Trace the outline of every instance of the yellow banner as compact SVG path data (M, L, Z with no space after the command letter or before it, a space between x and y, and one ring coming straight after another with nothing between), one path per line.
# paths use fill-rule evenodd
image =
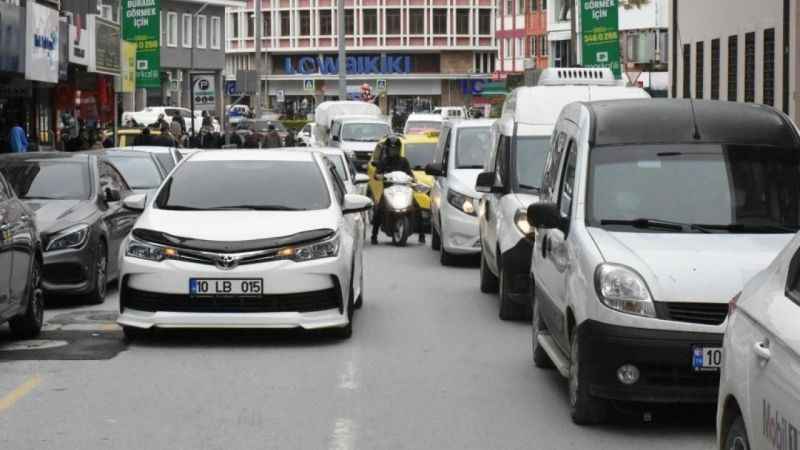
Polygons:
M134 92L136 85L136 63L137 45L135 42L121 41L122 52L121 83L121 92Z

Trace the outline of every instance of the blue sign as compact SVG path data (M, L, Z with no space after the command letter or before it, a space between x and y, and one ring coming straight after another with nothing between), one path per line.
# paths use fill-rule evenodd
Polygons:
M462 94L467 95L480 95L483 91L484 87L487 82L486 80L474 79L468 80L460 80L459 83L461 87Z
M396 56L364 55L362 56L350 56L346 58L346 72L351 75L358 74L407 74L411 72L411 56L406 55ZM312 74L335 75L339 73L338 57L330 56L322 57L304 56L297 59L287 55L284 59L285 74L297 74L308 75Z
M231 96L232 96L238 93L237 90L236 81L234 80L227 80L225 83L225 89L226 95Z

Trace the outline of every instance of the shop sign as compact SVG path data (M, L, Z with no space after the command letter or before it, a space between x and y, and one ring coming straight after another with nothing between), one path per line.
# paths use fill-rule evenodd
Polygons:
M33 95L32 84L30 81L19 79L14 79L7 83L0 84L0 98L4 98L8 99L13 98L25 98L30 99Z
M58 82L59 59L59 18L57 10L32 2L28 2L27 9L26 48L25 75L28 80L56 83Z
M618 0L581 0L582 53L583 67L593 67L610 68L617 79L621 78L620 51Z
M395 56L363 55L361 56L350 56L346 58L346 71L348 75L365 74L407 74L411 72L411 56L407 55ZM332 56L317 57L307 56L296 58L288 56L284 58L285 74L297 74L308 75L313 74L334 75L338 74L338 57Z
M89 15L87 23L89 29L94 31L91 36L90 43L89 71L111 75L119 75L121 70L120 35L120 29L119 25L95 15Z
M69 36L69 62L74 64L87 66L89 62L88 48L89 38L91 31L86 29L81 28L80 24L75 25L70 25Z
M216 110L215 75L193 75L193 86L192 93L194 101L194 109L199 110Z
M463 80L459 80L460 87L463 95L480 95L488 81L484 80L478 79L465 79Z
M59 25L59 81L66 81L68 78L68 71L69 63L68 59L69 51L69 24L65 17L61 17Z
M136 85L140 88L157 88L161 87L160 68L160 0L123 0L123 9L122 38L127 41L137 43L136 70Z
M121 41L121 51L122 55L121 62L121 82L119 91L128 93L135 91L136 83L136 51L137 47L135 43L125 41Z
M23 18L25 15L25 9L11 4L0 2L0 29L2 33L0 45L0 71L21 73L25 71L24 61L25 49L25 32L24 28L25 22Z

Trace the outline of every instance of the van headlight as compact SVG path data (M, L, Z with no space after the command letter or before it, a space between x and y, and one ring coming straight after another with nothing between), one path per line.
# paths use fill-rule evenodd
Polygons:
M447 195L447 201L453 206L466 214L473 216L477 216L477 210L476 206L477 200L453 190L454 189L449 189Z
M176 249L133 239L130 239L126 245L125 256L159 262L168 259L177 257L178 253Z
M656 317L655 307L648 287L643 278L631 268L617 264L604 263L599 265L595 272L595 285L598 296L603 304L614 310L625 313L648 317Z
M82 247L85 243L89 234L89 224L80 224L65 229L53 234L48 243L45 251L53 251L78 248Z
M522 208L516 211L514 219L514 223L517 228L523 235L528 236L533 232L533 229L528 221L527 216L527 210Z
M333 257L337 256L340 248L340 238L338 233L333 236L320 241L302 245L284 247L279 250L276 255L278 259L285 259L297 262L303 262L317 259Z

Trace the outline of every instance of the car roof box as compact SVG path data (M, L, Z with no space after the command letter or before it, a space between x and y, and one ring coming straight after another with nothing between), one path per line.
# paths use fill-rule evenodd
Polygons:
M587 85L604 86L617 86L619 83L615 78L611 70L607 68L548 68L543 71L537 84L539 86Z

